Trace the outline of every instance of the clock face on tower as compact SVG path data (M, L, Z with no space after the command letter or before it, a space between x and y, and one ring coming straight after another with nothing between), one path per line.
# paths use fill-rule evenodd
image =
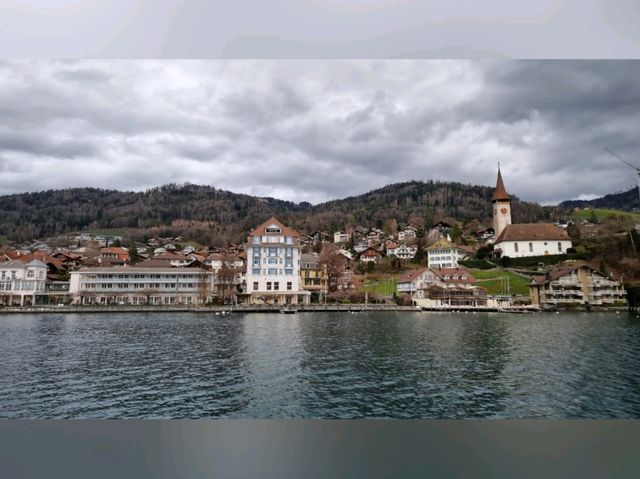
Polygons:
M500 211L503 215L506 214L508 211L508 209L503 207L503 209L502 207Z

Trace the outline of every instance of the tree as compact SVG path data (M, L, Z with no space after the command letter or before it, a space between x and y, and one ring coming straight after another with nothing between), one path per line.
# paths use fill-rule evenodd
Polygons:
M139 254L137 249L138 247L136 243L133 243L130 247L128 252L129 254L129 260L131 264L135 264L143 260L143 257Z
M598 217L595 211L596 210L591 210L589 221L594 224L596 224L599 222Z
M455 223L452 230L452 241L455 243L459 243L462 237L462 231L458 223Z
M599 269L600 273L606 274L607 272L607 268L604 257L601 257L600 260Z
M328 288L329 292L333 292L337 290L340 277L345 271L346 258L337 252L339 248L337 245L330 243L325 243L319 259L319 264L326 269Z

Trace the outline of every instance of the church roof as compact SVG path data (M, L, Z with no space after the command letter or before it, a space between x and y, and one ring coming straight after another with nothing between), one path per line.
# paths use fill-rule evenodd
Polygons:
M496 187L493 194L492 201L503 200L510 200L511 198L509 194L506 191L501 174L500 169L498 169L498 173Z
M525 241L548 240L569 240L570 238L565 230L552 224L544 223L536 223L532 224L508 224L495 241L496 245L504 241Z

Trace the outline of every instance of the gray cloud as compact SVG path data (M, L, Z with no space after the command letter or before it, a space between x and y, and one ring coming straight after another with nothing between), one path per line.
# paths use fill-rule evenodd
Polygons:
M84 185L138 190L170 182L192 182L240 192L314 203L360 193L397 181L434 179L493 185L497 161L501 162L508 190L524 199L550 203L572 198L605 194L634 186L635 180L629 169L602 150L607 145L631 161L640 162L637 132L640 125L640 61L445 61L423 60L354 61L242 61L122 61L98 60L90 61L3 61L0 69L0 194Z

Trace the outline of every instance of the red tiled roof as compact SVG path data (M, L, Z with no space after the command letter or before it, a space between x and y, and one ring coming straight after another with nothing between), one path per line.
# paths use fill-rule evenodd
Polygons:
M507 225L495 241L496 246L499 242L507 241L524 241L547 240L569 240L570 238L565 230L552 224L546 223L534 223L530 224L515 224Z
M409 283L416 279L419 276L425 272L428 271L428 268L418 268L420 269L416 269L405 272L403 275L397 278L396 283Z
M58 259L40 252L36 252L26 255L22 255L18 258L25 263L29 263L30 261L37 260L49 265L49 264L53 265L56 269L60 270L64 270L65 268L64 264Z

